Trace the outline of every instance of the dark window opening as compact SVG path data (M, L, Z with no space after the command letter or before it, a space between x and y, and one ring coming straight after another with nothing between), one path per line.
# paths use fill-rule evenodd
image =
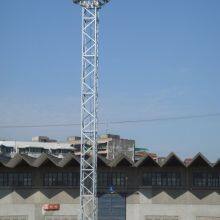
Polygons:
M125 187L126 185L126 177L125 173L119 172L100 172L102 173L98 173L98 186L101 187L117 186L121 187Z
M0 173L0 187L15 187L26 186L24 187L32 186L32 174L30 173Z
M220 187L220 173L216 173L202 172L197 172L193 173L193 186L196 187Z
M155 186L174 187L181 186L181 173L177 172L150 172L148 173L144 173L143 176L143 181L142 179L143 186Z
M48 172L50 173L45 173L43 177L43 182L44 186L79 186L79 179L80 177L78 172Z

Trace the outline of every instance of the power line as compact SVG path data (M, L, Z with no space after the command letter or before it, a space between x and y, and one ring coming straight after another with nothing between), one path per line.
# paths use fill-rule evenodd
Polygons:
M182 120L191 119L204 118L215 117L219 117L220 115L220 113L215 113L211 114L195 115L180 116L168 117L155 118L151 119L145 119L135 120L119 121L111 122L108 124L123 124L140 123L149 122L166 121Z
M220 117L220 113L213 113L209 114L193 115L180 116L166 117L164 117L148 119L127 120L119 121L101 122L100 121L99 125L108 125L110 124L115 125L126 124L145 123L149 122L166 121L184 120L191 119L209 118L212 117ZM59 127L69 127L80 126L80 123L57 123L53 124L42 124L36 125L32 124L28 125L2 125L1 124L0 129L15 128L40 128Z
M77 123L66 124L68 123L64 124L43 124L39 125L41 124L37 125L6 125L0 126L0 130L2 127L3 129L6 128L40 128L55 127L69 127L78 126L81 124Z

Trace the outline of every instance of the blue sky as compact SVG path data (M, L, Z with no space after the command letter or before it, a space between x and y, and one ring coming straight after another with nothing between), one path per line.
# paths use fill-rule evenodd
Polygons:
M219 100L220 90L220 27L220 0L138 0L139 6L125 0L113 1L102 9L100 19L100 103L99 113L100 120L108 121L146 119L212 113L220 112L220 104ZM79 122L80 111L81 25L81 11L78 6L72 5L71 0L21 0L17 1L1 0L0 5L0 101L0 125L63 123L72 123ZM100 133L106 132L119 134L126 138L132 138L136 140L138 146L148 146L150 150L161 155L166 155L171 151L178 153L182 158L194 155L200 151L212 160L216 160L220 155L220 117L193 119L174 121L161 121L137 124L110 125L100 127ZM79 135L79 127L58 128L0 129L0 138L23 140L27 140L36 135L45 135L62 140L71 135Z

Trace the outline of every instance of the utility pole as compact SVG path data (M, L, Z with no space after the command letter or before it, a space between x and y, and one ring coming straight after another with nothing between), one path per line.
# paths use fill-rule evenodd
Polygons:
M81 146L80 181L80 210L81 220L97 220L98 216L97 199L97 122L98 90L98 56L99 12L102 6L111 0L73 0L73 2L81 6L82 6L82 64L81 87Z

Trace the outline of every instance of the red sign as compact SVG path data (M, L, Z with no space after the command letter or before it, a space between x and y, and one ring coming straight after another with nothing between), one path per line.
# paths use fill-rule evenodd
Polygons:
M43 206L43 210L46 211L55 211L60 210L60 204L44 204Z

